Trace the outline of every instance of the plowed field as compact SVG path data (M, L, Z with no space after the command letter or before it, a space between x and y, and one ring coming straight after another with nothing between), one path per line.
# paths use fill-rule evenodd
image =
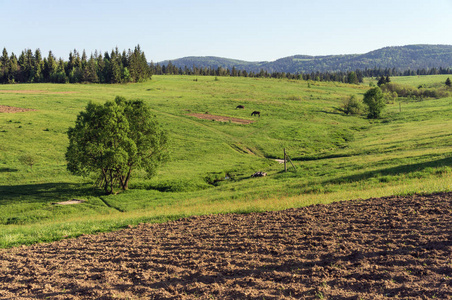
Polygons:
M0 299L390 299L450 299L452 295L452 192L423 196L395 197L337 202L329 205L319 205L276 212L201 216L160 224L145 224L116 232L87 236L50 243L0 250Z

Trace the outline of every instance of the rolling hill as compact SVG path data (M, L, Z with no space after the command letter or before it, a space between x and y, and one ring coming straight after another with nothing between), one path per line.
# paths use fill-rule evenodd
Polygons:
M270 62L265 61L259 62L252 62L211 56L203 57L187 57L171 60L172 64L183 69L186 67L191 68L195 66L199 68L216 68L221 67L231 69L234 67L239 70L245 70L255 72L262 70L270 72L279 72L298 73L347 71L359 69L388 68L402 70L412 69L410 70L438 68L448 68L452 67L452 45L409 45L405 46L386 47L363 54L335 55L319 56L296 55L283 58ZM158 62L161 65L168 65L169 61Z

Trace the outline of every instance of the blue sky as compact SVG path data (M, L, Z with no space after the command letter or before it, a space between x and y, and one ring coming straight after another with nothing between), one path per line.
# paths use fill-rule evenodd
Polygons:
M103 52L110 51L116 47L121 51L140 45L148 60L156 62L188 56L217 56L252 61L272 61L276 59L297 54L318 55L341 54L360 54L388 46L399 46L413 44L452 44L452 0L387 0L369 1L347 0L338 1L316 0L276 0L272 1L262 0L152 0L148 1L128 0L80 0L76 1L56 0L43 1L37 0L0 0L1 24L0 47L18 55L25 49L40 49L45 57L50 49L56 57L67 60L70 52L76 49L81 53L83 49L89 55L96 50Z

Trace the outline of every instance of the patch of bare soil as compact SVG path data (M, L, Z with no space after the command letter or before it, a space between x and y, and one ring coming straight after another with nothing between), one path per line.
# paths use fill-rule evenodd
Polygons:
M34 109L30 109L14 107L2 105L0 105L0 113L13 113L29 111L37 111Z
M70 200L54 203L52 204L65 205L69 205L80 204L85 202L85 200L73 199L71 200Z
M229 122L241 124L249 124L254 122L256 121L251 120L236 118L229 117L225 116L221 116L208 114L198 113L190 113L189 116L193 116L198 118L200 119L213 120L223 122Z
M163 224L146 224L116 232L94 235L19 248L0 250L0 299L224 299L451 299L452 293L452 192L425 196L395 197L341 202L276 212L192 217Z

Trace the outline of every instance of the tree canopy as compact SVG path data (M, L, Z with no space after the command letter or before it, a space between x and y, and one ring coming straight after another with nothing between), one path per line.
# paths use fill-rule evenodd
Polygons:
M126 191L133 170L138 169L145 170L149 176L154 175L158 165L165 157L165 152L167 141L167 134L162 131L147 105L140 100L130 101L118 96L114 101L109 101L102 105L91 102L87 105L86 109L77 116L76 125L68 129L69 144L66 154L67 168L72 174L87 176L93 173L97 176L96 184L104 189L107 194L113 193L116 186Z

